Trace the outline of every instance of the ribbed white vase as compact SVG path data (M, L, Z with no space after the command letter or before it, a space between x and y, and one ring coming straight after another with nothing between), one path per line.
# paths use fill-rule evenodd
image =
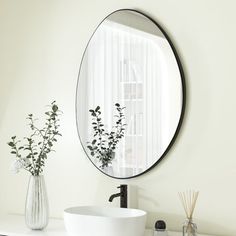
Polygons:
M36 230L40 230L44 229L47 225L48 224L49 212L48 202L46 188L44 178L42 175L37 176L33 176L31 175L29 180L25 208L25 221L27 226L31 229Z

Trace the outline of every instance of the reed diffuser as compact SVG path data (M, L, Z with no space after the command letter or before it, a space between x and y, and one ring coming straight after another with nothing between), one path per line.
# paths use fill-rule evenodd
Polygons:
M199 192L189 190L185 192L179 192L179 197L182 204L185 212L186 214L186 220L183 225L183 236L197 236L197 226L193 221L193 214L198 196Z

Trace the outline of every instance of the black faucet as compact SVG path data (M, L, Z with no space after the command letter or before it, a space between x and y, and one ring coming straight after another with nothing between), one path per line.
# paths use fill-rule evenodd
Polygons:
M127 194L128 196L127 189L127 185L122 185L122 184L118 187L116 188L120 188L120 192L115 194L111 195L109 199L109 202L112 202L114 198L119 197L120 197L120 207L123 208L127 208Z

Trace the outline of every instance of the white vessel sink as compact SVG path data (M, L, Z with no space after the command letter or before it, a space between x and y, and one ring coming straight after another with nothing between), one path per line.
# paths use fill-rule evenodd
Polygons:
M65 226L67 231L70 236L144 236L145 227L146 219L146 212L141 210L136 209L118 208L103 207L91 206L83 206L79 207L74 207L64 210L64 220Z

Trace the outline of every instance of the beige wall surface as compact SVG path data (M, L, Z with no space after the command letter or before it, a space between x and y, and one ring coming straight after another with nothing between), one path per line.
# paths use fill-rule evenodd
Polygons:
M195 213L195 220L198 225L199 232L217 235L232 236L236 235L236 147L236 92L236 73L235 66L236 44L235 15L236 1L228 0L100 0L0 0L0 213L23 213L28 178L28 174L24 172L14 175L9 170L13 159L6 144L10 137L15 134L20 137L26 135L26 114L33 113L40 118L46 105L55 99L63 112L61 130L64 136L58 141L56 152L51 154L46 166L45 173L50 203L51 216L62 217L63 208L78 205L119 205L118 198L112 203L108 203L108 196L117 191L116 186L124 182L136 189L132 205L148 211L147 227L152 227L156 219L165 219L170 230L180 230L185 217L176 192L188 189L195 189L201 191ZM186 75L187 101L186 113L184 123L175 145L161 163L148 173L140 177L128 180L117 180L105 176L96 170L84 154L77 134L75 116L75 97L77 77L82 55L88 40L98 24L106 15L119 8L130 8L139 10L147 14L160 23L167 32L175 45L182 61Z

